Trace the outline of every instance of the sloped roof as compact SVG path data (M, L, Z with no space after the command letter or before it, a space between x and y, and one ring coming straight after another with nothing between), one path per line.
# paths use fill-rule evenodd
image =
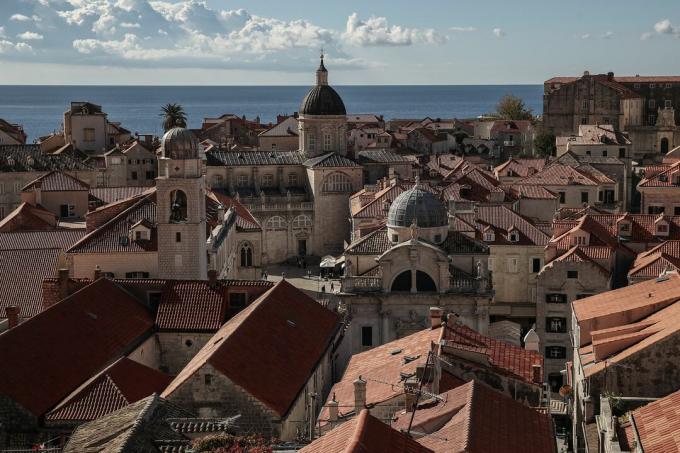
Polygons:
M309 168L321 168L344 167L358 167L359 165L355 162L345 157L335 153L329 153L313 158L305 160L303 165Z
M127 199L142 194L149 189L149 187L139 186L122 186L120 187L104 187L90 188L90 198L94 198L98 202L102 204L108 204Z
M89 185L82 181L65 173L58 171L52 171L37 178L22 188L22 191L28 191L40 187L41 191L49 192L52 191L87 191L90 189Z
M462 225L471 225L475 227L476 235L476 239L483 240L483 230L488 227L495 231L495 240L489 244L498 245L538 245L543 246L547 245L549 238L543 231L538 228L528 220L505 206L478 206L476 212L472 213L465 213L459 212L454 215L464 222ZM510 242L507 237L511 228L516 229L519 233L519 242Z
M273 286L272 282L260 281L251 282L243 280L228 281L218 280L213 288L208 281L198 280L168 280L163 287L156 319L157 328L163 330L216 331L223 325L227 315L228 305L228 289L241 286L252 286L252 283L261 283L261 293Z
M69 152L58 154L48 154L41 152L40 145L34 144L27 145L0 145L0 171L5 172L15 172L65 170L88 170L95 171L94 167L86 163L77 153Z
M397 183L372 194L373 199L354 212L353 217L358 218L367 218L386 217L386 214L384 210L384 203L387 202L391 203L402 193L408 189L405 184Z
M299 151L230 151L214 150L206 154L207 164L211 166L243 166L266 165L301 165L304 161L304 155Z
M186 437L171 428L169 419L189 417L194 415L155 394L87 423L80 425L71 436L63 451L65 453L104 453L150 452L159 451L159 440L175 445L179 449L189 445Z
M207 363L282 417L286 415L322 356L328 351L340 325L338 315L328 310L286 281L282 280L225 324L179 374L163 393L163 397L171 395L200 368Z
M546 159L532 158L534 159L520 158L512 158L494 168L494 171L500 173L504 172L509 174L508 176L526 177L543 169L546 164Z
M655 171L649 172L649 176L645 172L645 177L638 184L638 188L662 187L667 188L680 187L680 186L674 182L674 176L680 174L680 161L679 161L663 169L658 169L661 171Z
M389 149L375 149L373 150L365 150L359 151L357 155L359 162L363 164L380 163L407 163L411 161L404 156Z
M261 224L244 205L234 198L228 195L223 190L213 190L208 196L213 198L225 207L225 211L231 208L233 208L237 215L237 227L243 230L261 230Z
M635 410L631 414L642 450L646 453L663 453L671 451L680 444L680 390L669 395Z
M118 360L87 381L67 397L53 410L46 415L45 419L50 422L80 422L92 420L99 418L155 393L160 393L172 380L171 376L124 357Z
M576 167L558 163L554 163L540 171L519 181L519 183L525 185L564 186L569 185L596 186L602 184L614 184L615 182L598 170L592 167L583 165Z
M434 453L432 450L420 444L406 435L392 428L387 424L371 415L365 408L358 417L346 422L325 434L300 450L300 453L384 453L388 452L399 453Z
M296 137L298 136L298 119L293 116L290 116L285 119L279 123L264 131L259 134L260 137L283 137L287 136Z
M431 449L436 453L548 453L557 451L550 415L536 411L481 383L474 380L440 395L441 400L431 400L421 403L415 412L411 431L420 444ZM398 430L407 430L412 413L400 412L392 427Z
M664 242L645 252L639 254L636 258L628 273L628 277L639 278L653 278L657 277L663 272L667 270L680 270L680 240L670 240Z
M54 230L58 222L58 216L40 206L34 206L25 202L23 202L5 217L0 220L0 232L5 233L17 231L35 230L42 231Z
M558 262L584 262L591 263L598 270L606 275L610 275L610 270L604 267L596 261L583 250L582 246L576 245L554 259L546 266L553 267L553 263ZM612 250L607 247L597 247L599 248L603 248L607 250Z
M384 226L356 240L349 245L345 251L347 253L358 255L380 255L389 249L392 245L388 238L387 230Z
M464 325L456 323L452 326L446 325L442 338L442 354L455 355L456 350L475 352L486 355L493 371L519 379L523 380L528 383L533 383L533 365L539 365L543 373L543 356L538 352L530 351L506 342L485 336Z
M124 354L153 327L153 319L148 310L126 292L107 279L100 279L68 297L39 314L0 335L0 361L3 365L3 371L0 375L0 392L37 416L44 414L106 364Z

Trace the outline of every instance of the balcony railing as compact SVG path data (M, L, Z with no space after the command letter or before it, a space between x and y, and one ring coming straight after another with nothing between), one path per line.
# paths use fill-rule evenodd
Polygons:
M243 204L250 212L278 211L313 210L313 202L293 202L289 203L263 203Z
M372 277L354 276L352 277L343 277L341 280L341 290L344 292L365 292L382 291L382 277Z

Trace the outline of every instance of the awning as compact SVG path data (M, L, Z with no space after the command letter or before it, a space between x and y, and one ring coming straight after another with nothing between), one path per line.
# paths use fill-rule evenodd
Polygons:
M328 256L324 256L321 260L320 267L323 268L331 268L335 267L336 263L336 258L330 255L326 255Z

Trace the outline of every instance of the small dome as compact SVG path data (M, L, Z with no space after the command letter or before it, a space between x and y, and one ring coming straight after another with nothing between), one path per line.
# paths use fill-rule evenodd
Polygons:
M400 194L393 202L389 209L387 227L410 227L415 220L417 226L421 228L430 228L448 226L448 216L446 206L436 196L417 185L416 186Z
M178 160L187 159L199 159L199 142L192 132L184 128L177 127L167 131L162 138L161 145L162 155L167 158Z
M346 111L344 103L338 93L330 85L315 85L306 95L301 104L299 114L316 115L346 115Z

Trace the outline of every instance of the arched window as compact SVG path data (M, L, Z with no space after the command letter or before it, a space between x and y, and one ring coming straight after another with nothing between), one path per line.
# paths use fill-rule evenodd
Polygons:
M187 198L185 193L181 190L175 190L170 193L170 222L183 222L187 220Z
M245 243L241 245L240 252L240 263L241 267L252 267L252 248L249 243Z
M346 174L338 172L335 172L326 177L323 183L322 190L325 192L352 192L352 185L350 180Z
M661 154L665 154L668 153L669 149L669 142L668 138L665 137L661 139L660 147L661 149L660 150Z
M312 227L312 221L310 217L305 215L300 215L296 217L295 217L292 222L292 227L295 229L305 228L309 228Z
M266 229L270 230L285 229L286 227L286 222L284 218L280 216L273 216L268 219L265 225Z

